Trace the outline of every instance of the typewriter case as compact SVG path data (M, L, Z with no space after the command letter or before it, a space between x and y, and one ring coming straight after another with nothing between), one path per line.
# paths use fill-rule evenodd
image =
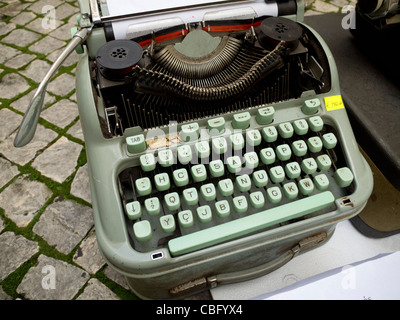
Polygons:
M84 45L77 70L76 87L79 112L85 140L96 233L99 249L107 263L119 273L125 276L133 292L143 299L179 299L194 293L221 285L256 278L277 269L300 253L322 244L330 238L334 231L337 223L358 214L365 205L372 190L372 175L368 166L359 151L344 108L328 112L324 105L324 97L340 95L339 80L334 60L328 47L317 33L302 23L304 5L301 0L294 4L294 11L284 15L301 25L320 60L324 61L324 82L329 84L325 89L318 92L311 90L294 90L293 96L283 96L251 106L246 106L225 112L225 117L228 123L235 113L245 110L250 112L254 119L259 106L275 105L277 123L283 119L286 112L290 113L289 121L305 117L301 110L302 102L311 97L318 97L323 102L317 113L327 123L337 130L345 158L355 177L354 182L351 187L351 193L335 200L336 208L326 213L280 225L280 226L179 256L172 256L166 247L149 252L140 252L134 248L128 231L126 215L121 197L121 186L118 178L125 169L134 166L139 166L139 154L134 155L127 153L126 138L151 129L155 125L167 135L171 132L167 123L147 123L143 120L141 126L127 124L133 119L116 119L115 111L109 101L119 89L120 82L107 79L99 82L97 52L107 43L105 30L108 25L96 25ZM175 119L178 133L183 124L196 120L200 127L205 128L207 119L221 115L210 112L206 115L182 120ZM89 2L82 0L80 4L82 17L90 16ZM261 127L252 119L251 125L256 128ZM310 79L310 87L319 81Z

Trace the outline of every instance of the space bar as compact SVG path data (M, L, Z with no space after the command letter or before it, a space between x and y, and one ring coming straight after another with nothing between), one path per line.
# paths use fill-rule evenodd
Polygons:
M176 238L172 239L168 242L169 250L173 256L177 256L195 251L249 234L261 230L270 226L303 216L324 208L333 203L335 199L330 191L326 191L321 193L260 212L231 221Z

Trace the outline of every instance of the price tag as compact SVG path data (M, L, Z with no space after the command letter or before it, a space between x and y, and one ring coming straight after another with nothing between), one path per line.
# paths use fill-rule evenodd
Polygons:
M335 95L337 96L326 97L324 98L326 109L327 111L331 111L345 108L342 99L341 95Z

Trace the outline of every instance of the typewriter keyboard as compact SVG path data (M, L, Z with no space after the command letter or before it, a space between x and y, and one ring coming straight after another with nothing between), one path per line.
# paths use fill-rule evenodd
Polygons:
M141 153L138 165L124 170L119 176L119 185L128 228L133 247L140 252L150 252L160 248L168 248L172 256L177 256L303 219L335 210L335 199L348 195L354 179L351 170L347 167L338 136L332 127L324 123L321 117L315 116L275 125L269 124L260 129L247 128L249 114L244 112L235 116L232 122L233 131L228 134L224 128L224 118L209 119L208 128L215 129L217 133L205 140L188 139L198 135L198 123L181 126L183 141L173 147L144 152L147 146L143 134L127 138L128 154ZM258 123L272 121L266 117L269 110L263 113L266 118L258 119ZM185 136L190 142L185 143Z

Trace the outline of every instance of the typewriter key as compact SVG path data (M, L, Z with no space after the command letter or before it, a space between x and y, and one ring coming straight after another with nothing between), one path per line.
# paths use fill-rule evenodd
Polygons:
M109 42L108 42L100 48L97 52L96 60L101 74L108 79L113 80L120 80L131 71L135 65L139 62L142 57L143 51L141 46L136 42L129 40L114 40Z

